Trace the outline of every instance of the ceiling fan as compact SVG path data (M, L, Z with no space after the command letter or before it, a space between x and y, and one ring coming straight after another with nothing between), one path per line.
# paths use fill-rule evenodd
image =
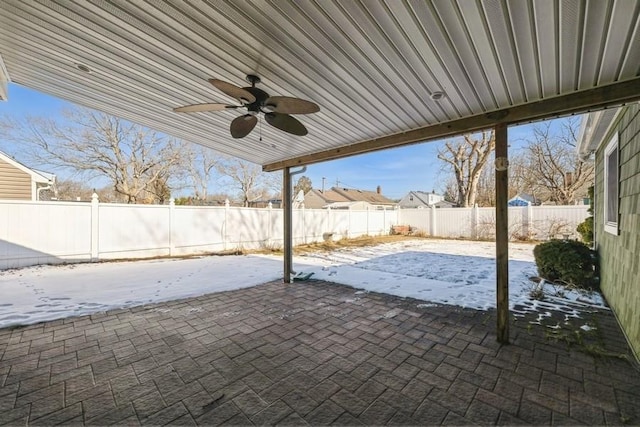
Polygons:
M257 75L248 74L245 79L252 85L248 87L239 87L227 82L217 79L209 79L210 83L224 93L238 100L241 105L210 103L195 104L174 108L174 112L198 112L219 111L230 109L247 108L247 113L236 118L231 122L230 129L233 138L242 138L246 136L253 130L257 123L259 114L263 113L267 123L283 131L300 136L305 136L308 132L305 126L290 114L308 114L318 112L320 109L318 105L312 102L297 98L281 96L272 96L255 86L262 81Z

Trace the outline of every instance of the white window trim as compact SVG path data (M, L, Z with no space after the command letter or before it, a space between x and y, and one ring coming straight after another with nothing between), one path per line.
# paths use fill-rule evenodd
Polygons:
M620 154L618 148L618 133L615 133L605 148L604 153L604 198L603 196L604 204L604 231L614 235L619 235L619 226L618 222L619 210L619 199L618 201L618 211L616 214L616 221L607 221L607 217L609 198L608 179L609 175L608 158L611 153L616 149L618 158L616 175L617 177L616 193L615 197L619 198L619 189L620 181L619 174Z

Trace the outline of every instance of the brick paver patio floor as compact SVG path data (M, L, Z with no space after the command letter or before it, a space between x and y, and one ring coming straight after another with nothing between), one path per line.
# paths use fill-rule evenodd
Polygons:
M394 424L417 425L442 424L640 424L640 372L626 359L628 349L612 315L607 311L588 313L589 322L597 328L589 333L564 328L556 330L521 319L511 324L512 345L499 346L495 341L495 313L446 306L419 306L420 301L370 293L356 293L354 289L329 283L312 281L288 285L273 283L241 290L10 329L0 329L0 424L237 424L351 425Z

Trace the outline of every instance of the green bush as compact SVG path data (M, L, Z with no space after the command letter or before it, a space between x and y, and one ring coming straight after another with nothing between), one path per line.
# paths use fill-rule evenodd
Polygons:
M588 188L588 196L590 200L590 206L588 210L589 216L581 223L577 227L576 231L581 235L584 242L589 245L592 245L594 237L594 226L593 209L594 191L594 187L592 186Z
M534 255L539 275L543 278L552 282L561 281L575 286L581 288L590 289L598 289L599 285L596 273L596 264L597 260L592 250L585 244L581 242L573 240L553 240L539 244L534 249Z
M577 227L577 231L581 236L583 240L586 244L591 245L593 241L593 232L594 218L593 216L589 216L581 223Z

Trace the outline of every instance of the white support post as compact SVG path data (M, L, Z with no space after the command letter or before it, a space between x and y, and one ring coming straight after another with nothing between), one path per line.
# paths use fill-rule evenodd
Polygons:
M91 198L91 236L90 240L91 242L91 261L95 262L99 260L99 199L98 195L94 192Z

